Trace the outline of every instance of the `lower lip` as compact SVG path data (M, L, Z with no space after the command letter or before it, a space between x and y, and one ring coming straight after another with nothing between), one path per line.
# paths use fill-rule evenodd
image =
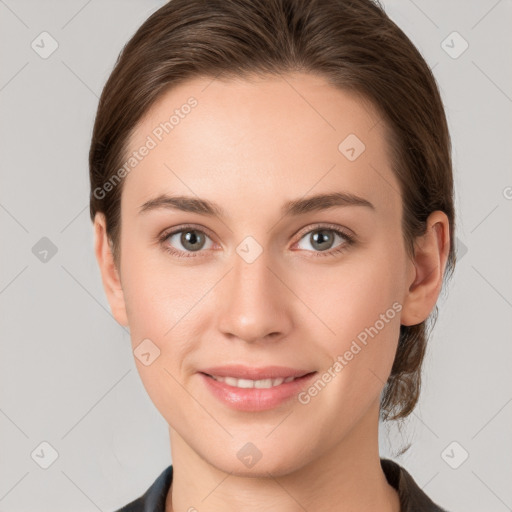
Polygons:
M203 373L199 373L209 390L222 402L232 408L242 411L253 412L271 409L276 407L298 394L309 382L316 372L270 388L238 388L219 381Z

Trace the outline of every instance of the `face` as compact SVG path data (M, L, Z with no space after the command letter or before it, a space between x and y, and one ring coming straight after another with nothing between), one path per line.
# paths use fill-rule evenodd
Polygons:
M125 178L121 206L121 307L116 308L118 321L129 323L134 353L149 352L145 364L136 358L138 371L149 396L171 427L200 457L224 471L245 474L281 474L303 466L338 446L371 414L375 419L381 391L390 373L397 346L404 303L415 275L413 263L408 259L401 230L402 206L398 183L390 167L384 129L377 113L359 98L331 86L322 78L303 74L230 81L195 79L164 94L139 124L130 141L130 152L139 151L140 160ZM236 364L259 369L275 365L311 375L276 388L226 391L227 386L204 375L209 368ZM240 449L257 452L262 456L252 470L240 462ZM188 196L190 201L159 200L165 197ZM172 128L164 124L177 109ZM307 199L330 194L332 199ZM211 210L198 200L214 204Z

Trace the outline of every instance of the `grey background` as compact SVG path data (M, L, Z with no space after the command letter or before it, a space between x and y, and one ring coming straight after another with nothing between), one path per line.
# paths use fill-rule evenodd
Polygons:
M0 254L0 511L110 511L141 495L171 460L167 426L142 387L130 348L129 334L111 316L93 252L93 233L88 214L88 148L98 97L121 48L147 16L164 3L160 0L56 1L0 0L0 139L1 143L0 234L2 243ZM386 0L386 11L414 42L434 71L444 100L452 137L456 189L458 266L448 292L439 299L440 314L426 357L421 400L400 434L396 427L380 427L381 456L388 456L403 464L432 499L451 511L512 511L512 384L510 379L512 311L512 172L512 63L511 0L454 1ZM45 30L59 43L56 52L44 59L30 45ZM59 456L46 470L41 467L52 452L43 442L48 442ZM449 35L456 30L470 46L455 59L464 42ZM393 454L407 442L413 445L403 457ZM46 236L56 248L40 261L48 242Z

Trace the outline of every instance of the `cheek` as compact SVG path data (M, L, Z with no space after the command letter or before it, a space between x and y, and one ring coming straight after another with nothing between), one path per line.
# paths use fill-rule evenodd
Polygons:
M127 312L131 332L139 335L148 336L152 335L158 339L163 338L179 321L194 304L194 287L190 280L190 275L178 266L173 266L165 262L165 258L155 250L146 250L135 248L136 244L127 240L122 262L124 275L123 286Z
M126 279L123 286L130 331L132 348L137 369L146 392L162 415L171 425L174 420L170 413L180 407L182 403L187 403L187 395L180 384L182 363L187 360L187 355L196 348L190 341L192 339L190 326L193 315L193 305L199 300L184 292L185 283L173 276L163 274L158 266L143 258L138 258L136 252L124 259Z
M375 324L382 315L386 315L387 327L390 323L399 324L399 313L400 307L392 304L398 303L402 300L403 262L398 252L392 253L390 248L382 244L361 252L353 254L338 267L320 268L315 271L315 277L313 285L310 277L304 277L297 281L297 286L307 298L308 304L318 315L330 329L332 336L326 336L327 340L337 340L343 344L348 338L355 337L366 328Z
M368 396L372 395L370 388L376 390L385 384L391 370L397 347L400 332L401 290L402 282L401 269L403 265L402 257L397 251L393 253L388 245L382 245L360 254L335 270L328 270L315 276L315 292L309 294L309 305L313 311L317 311L323 322L329 327L330 333L319 340L325 353L329 354L331 360L341 362L333 371L337 375L343 375L338 381L346 396L350 395L348 387L359 391L353 395L354 399L362 389L368 390Z
M159 355L150 369L136 361L139 371L146 387L153 386L155 393L151 393L152 398L167 386L174 386L170 374L178 377L181 373L183 364L187 362L190 353L196 350L202 323L203 299L209 287L203 283L216 282L201 274L200 280L198 274L179 266L172 266L162 258L132 251L124 260L126 278L123 283L124 293L134 355L137 356L137 347L145 340L149 340L158 348L154 349Z

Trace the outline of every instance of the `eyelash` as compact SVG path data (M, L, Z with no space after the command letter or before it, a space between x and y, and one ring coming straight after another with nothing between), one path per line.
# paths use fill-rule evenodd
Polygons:
M329 251L313 251L316 255L312 257L325 257L336 256L346 250L357 241L354 237L336 227L331 226L329 225L321 224L315 226L302 234L299 238L298 242L306 235L312 232L321 230L333 232L346 240L347 241L336 248ZM209 236L206 232L191 225L184 225L171 231L167 231L158 237L158 241L165 251L173 256L180 258L198 257L195 254L177 250L164 242L172 235L186 231L195 231L203 234Z

